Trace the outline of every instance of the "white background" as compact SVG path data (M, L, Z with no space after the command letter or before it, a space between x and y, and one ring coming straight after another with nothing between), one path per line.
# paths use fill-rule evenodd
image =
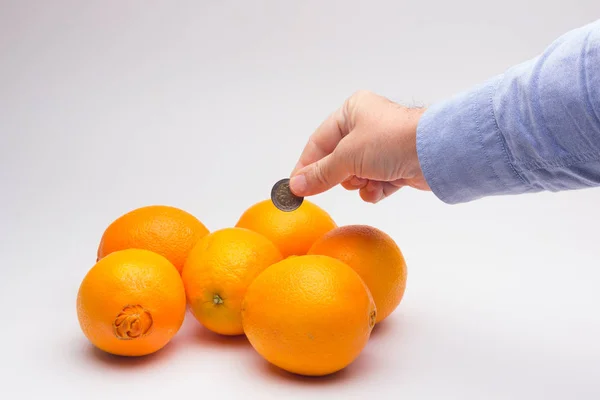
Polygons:
M294 377L268 366L243 339L220 338L206 332L190 316L170 346L153 356L139 359L117 359L94 350L79 329L74 302L81 279L93 264L99 239L106 226L122 213L146 204L169 204L191 211L212 230L233 225L248 206L268 197L273 182L288 175L311 131L353 91L366 88L406 104L432 104L540 53L558 35L600 17L598 1L396 1L12 1L0 1L0 302L1 312L0 398L108 399L113 398L319 398L472 399L600 399L600 328L599 257L600 190L494 198L457 206L445 205L431 194L405 189L378 205L363 204L357 195L339 188L314 198L340 224L364 223L379 227L394 237L408 260L409 276L405 299L390 319L376 329L361 357L344 372L320 380Z

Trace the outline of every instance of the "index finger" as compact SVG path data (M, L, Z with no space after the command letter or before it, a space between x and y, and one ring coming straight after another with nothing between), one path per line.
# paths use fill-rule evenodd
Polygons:
M298 161L290 176L293 176L301 169L319 160L332 153L342 139L347 134L345 121L342 109L339 109L330 115L315 131L310 137L300 156Z

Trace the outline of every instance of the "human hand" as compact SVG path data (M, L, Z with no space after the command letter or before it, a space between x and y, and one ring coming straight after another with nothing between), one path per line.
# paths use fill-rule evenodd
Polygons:
M327 118L311 136L302 153L296 166L291 174L290 187L293 193L300 196L310 196L326 191L338 184L349 190L358 190L362 199L367 202L375 203L392 194L402 187L407 186L422 190L431 190L424 177L418 159L416 145L417 124L421 115L425 112L425 108L407 108L370 92L361 91L356 93L346 100L343 106Z

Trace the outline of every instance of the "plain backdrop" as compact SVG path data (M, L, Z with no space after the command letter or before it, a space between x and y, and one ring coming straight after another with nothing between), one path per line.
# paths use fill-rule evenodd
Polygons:
M74 302L81 279L94 263L100 236L110 221L131 209L148 204L169 204L192 212L212 230L234 225L245 208L268 197L273 182L289 174L306 140L316 126L357 89L369 89L404 104L430 105L538 54L559 35L600 17L598 0L410 1L0 1L0 302L1 312L0 397L5 399L38 398L77 399L275 398L514 399L600 399L600 326L599 257L600 190L494 198L449 207L429 193L405 189L378 205L364 204L357 195L339 188L310 199L329 211L338 224L370 224L392 234L407 258L409 273L406 296L394 315L377 328L360 358L343 372L321 379L300 378L277 370L261 359L244 338L228 339L209 334L189 314L181 331L169 345L155 356L124 360L95 351L80 331Z

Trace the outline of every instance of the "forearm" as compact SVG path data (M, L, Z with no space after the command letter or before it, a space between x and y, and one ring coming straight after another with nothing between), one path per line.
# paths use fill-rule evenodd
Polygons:
M553 43L537 58L509 69L505 73L453 98L430 107L420 120L417 132L417 149L422 170L430 187L439 198L448 203L460 203L487 196L519 193L576 189L600 185L600 21L565 34Z

